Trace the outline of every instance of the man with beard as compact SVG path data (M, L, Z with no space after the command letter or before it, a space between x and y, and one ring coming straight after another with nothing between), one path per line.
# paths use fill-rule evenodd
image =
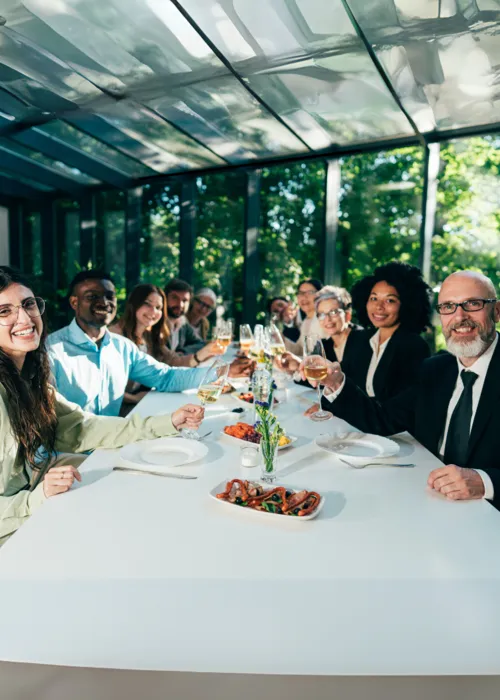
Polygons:
M71 324L49 335L47 343L54 381L59 393L85 410L98 415L118 416L128 379L138 382L146 387L166 392L178 392L198 386L206 370L202 368L171 368L139 350L135 343L124 337L107 331L115 316L117 308L116 290L112 278L102 271L92 270L78 273L69 286L68 301L76 315ZM240 376L249 369L236 360L230 367L230 376Z
M189 323L186 317L190 304L193 293L192 287L186 282L180 279L174 278L166 286L164 290L167 300L168 325L170 330L169 347L172 351L189 354L190 353L195 353L205 345L196 332Z
M429 486L452 500L487 498L500 510L500 348L495 325L500 319L500 303L497 299L494 285L488 278L478 272L464 271L451 274L441 286L437 307L449 352L425 360L413 386L393 398L382 403L369 397L344 376L339 363L329 363L323 407L362 431L385 435L408 431L431 452L443 460L446 466L433 470L428 479Z

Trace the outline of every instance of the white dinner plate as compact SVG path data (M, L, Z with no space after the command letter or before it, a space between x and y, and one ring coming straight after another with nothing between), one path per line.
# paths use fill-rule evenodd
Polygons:
M229 435L222 430L221 431L221 435L233 442L241 447L246 446L253 446L258 447L257 443L255 443L245 440ZM278 451L286 449L292 446L294 442L296 442L298 438L295 436L287 435L290 441L288 444L278 447Z
M400 448L397 443L387 438L376 435L360 433L349 433L345 436L339 435L322 435L316 438L315 442L318 447L345 459L353 464L361 465L371 461L393 457L398 454Z
M157 467L163 467L167 470L177 467L189 465L202 459L208 453L208 448L204 443L194 440L183 438L166 437L153 440L143 441L124 446L119 450L119 459L123 464L137 468L151 468L151 464Z
M313 513L302 517L294 516L290 516L247 508L225 500L217 498L217 494L225 491L227 484L232 479L226 479L209 491L209 496L217 502L233 510L239 509L240 511L252 513L257 516L261 516L275 518L279 518L283 521L289 521L302 522L314 519L318 516L324 505L325 498L320 493L320 503ZM266 490L279 486L283 486L288 489L295 491L299 491L303 489L283 484L266 484L255 479L251 479L252 482L263 486Z

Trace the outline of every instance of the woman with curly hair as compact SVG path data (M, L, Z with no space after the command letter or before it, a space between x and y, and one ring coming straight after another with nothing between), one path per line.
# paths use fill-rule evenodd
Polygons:
M370 396L385 400L399 393L413 382L421 363L430 355L429 347L420 334L431 325L431 291L417 267L405 263L393 261L377 268L372 275L366 277L355 284L352 290L352 301L357 319L367 330L356 334L356 351L350 353L343 366L344 372Z

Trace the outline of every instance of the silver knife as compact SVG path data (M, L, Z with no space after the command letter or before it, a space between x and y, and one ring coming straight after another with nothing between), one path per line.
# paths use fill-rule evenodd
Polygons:
M146 474L163 477L168 477L180 479L197 479L198 477L193 475L175 474L171 473L154 471L150 470L136 469L120 466L113 467L113 471L118 471L127 472L133 474Z

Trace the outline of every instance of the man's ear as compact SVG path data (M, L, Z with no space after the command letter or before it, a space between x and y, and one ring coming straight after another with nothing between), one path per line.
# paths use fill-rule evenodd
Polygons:
M500 320L500 301L495 304L494 315L495 324L496 322L497 324Z
M76 311L78 304L78 297L76 296L70 296L68 302L69 300L69 304L73 311Z

